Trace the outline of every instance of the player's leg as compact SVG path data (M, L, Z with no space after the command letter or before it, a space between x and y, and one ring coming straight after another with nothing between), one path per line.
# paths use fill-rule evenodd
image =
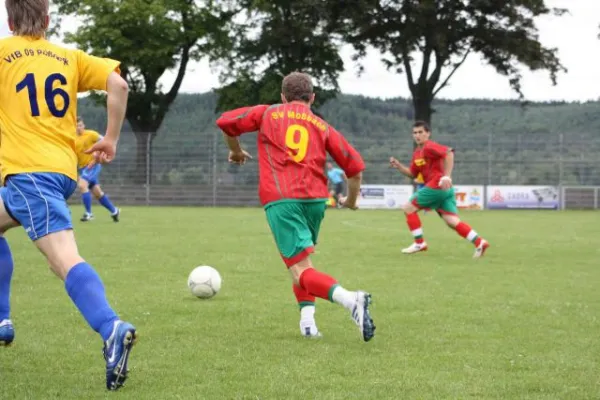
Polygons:
M341 208L343 202L340 200L343 198L344 194L344 186L343 182L339 182L341 183L336 183L334 186L335 193L336 205L339 208Z
M369 341L375 336L375 326L369 310L371 302L371 295L363 291L350 291L341 286L334 278L326 274L315 269L308 253L299 253L296 259L303 257L297 262L288 267L295 284L306 290L309 293L315 296L338 304L350 311L352 318L358 327L364 341Z
M418 191L424 188L425 186L426 185L422 183L418 183L420 184L417 184L416 189ZM423 215L426 215L428 211L428 209L423 209Z
M310 255L314 250L313 235L308 227L308 223L302 203L280 203L272 205L266 209L267 218L282 258L288 267L295 285L300 287L313 296L332 301L345 307L350 311L355 322L359 327L363 340L368 341L374 336L375 328L369 310L371 295L362 291L349 291L344 288L332 277L315 269L310 259Z
M80 221L84 222L89 221L93 219L92 208L92 195L89 190L90 184L88 180L86 180L83 175L78 178L78 187L81 194L82 203L84 207L85 211L83 216L81 217Z
M85 261L79 254L72 227L71 216L66 201L75 188L75 183L64 175L56 174L35 173L15 175L9 179L9 189L14 188L14 192L18 192L21 197L12 196L12 203L5 203L15 219L21 223L32 240L38 248L46 257L54 273L64 281L67 293L92 329L100 334L104 343L104 351L106 366L107 388L111 390L119 389L127 377L127 361L136 336L136 330L131 324L121 321L109 304L102 281L92 266Z
M69 229L49 233L34 242L47 259L51 268L64 282L67 293L90 327L100 335L104 343L103 353L106 363L106 384L108 390L115 390L122 386L127 377L128 369L128 361L131 349L135 342L137 335L135 327L127 322L121 321L110 305L107 299L103 282L92 266L79 255L73 231Z
M480 237L476 231L472 229L470 225L460 220L458 214L458 210L454 193L454 188L447 191L451 194L441 203L441 205L437 211L441 216L449 227L454 230L462 237L473 243L475 247L475 252L473 256L475 258L479 258L484 255L485 252L489 246L489 243L484 239Z
M405 214L407 225L415 241L408 247L403 249L401 253L410 254L428 250L428 246L424 239L422 225L418 213L419 210L431 207L435 200L434 194L434 190L427 187L424 187L413 193L409 200L402 208Z
M0 188L0 282L0 346L8 346L13 342L15 334L13 325L10 316L10 301L11 283L14 265L10 248L7 241L4 237L5 232L14 227L20 225L10 215L7 211L1 198L5 195L6 187Z
M99 203L109 211L112 218L114 222L119 222L120 209L114 206L107 195L103 192L99 184L97 183L91 187L92 192L94 196L99 202Z
M315 303L316 298L305 289L293 282L293 288L296 299L300 308L300 329L302 334L307 337L320 337L321 335L317 327L315 317L316 308ZM324 217L327 205L322 203L303 203L302 205L313 245L316 246L321 223Z
M284 226L289 225L289 229L296 229L296 226L303 224L300 217L301 209L301 204L277 204L270 207L266 210L267 219L275 238L278 248L284 248L293 247L292 238L283 236L282 230ZM300 331L303 336L308 337L320 337L321 335L317 328L314 316L315 312L315 296L309 293L295 282L293 282L292 287L296 300L300 310ZM285 212L289 212L291 207L298 208L291 213L299 219L295 224L289 222L291 217L285 217Z
M321 334L318 329L316 324L315 315L316 308L315 303L316 298L294 282L292 285L293 292L300 310L300 321L299 323L301 335L303 336L312 338L321 337Z

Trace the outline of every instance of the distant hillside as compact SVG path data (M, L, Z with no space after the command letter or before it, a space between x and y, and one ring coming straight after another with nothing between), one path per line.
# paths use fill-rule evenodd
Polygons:
M456 157L463 165L457 172L464 183L486 183L490 179L496 183L556 183L562 173L562 182L600 184L600 102L572 103L563 102L531 103L525 109L514 101L467 99L463 100L439 100L434 103L433 131L436 138L461 150ZM387 168L384 161L392 154L407 159L411 150L410 128L413 116L410 100L400 98L384 100L352 95L341 95L326 104L319 110L329 122L348 137L361 151L369 163L367 176L370 181L389 181L396 178ZM166 183L176 180L187 182L201 182L209 179L207 167L199 167L201 161L208 165L213 156L213 142L217 130L215 126L215 95L211 93L198 94L180 94L168 114L153 144L154 167L153 179ZM80 111L90 127L103 131L105 124L105 110L82 98L79 103ZM119 157L133 162L135 149L133 137L126 123ZM586 161L566 165L560 173L556 164L559 148L566 160L576 159ZM255 181L254 167L246 168L238 176L245 181ZM219 171L238 171L224 163L219 163ZM218 157L223 157L222 140L218 136ZM254 139L244 139L244 143L252 149ZM493 171L493 176L483 171L484 166ZM119 173L122 181L126 175L122 167ZM491 139L492 160L488 154ZM563 144L559 143L559 134L563 134Z
M591 132L600 132L600 102L572 103L563 102L531 103L524 110L516 101L465 99L463 100L439 100L434 103L435 112L433 122L435 132L442 134L471 134L476 136L481 133L493 132L497 134L526 132L531 133ZM410 101L402 98L383 100L353 95L341 95L323 106L320 110L327 120L341 131L362 136L366 128L375 136L386 135L392 132L406 131L410 124L413 116ZM214 124L216 97L211 92L201 94L180 94L174 103L159 133L164 132L210 130L214 128ZM79 105L81 113L94 125L103 126L105 122L104 110L92 104L86 99L81 99Z

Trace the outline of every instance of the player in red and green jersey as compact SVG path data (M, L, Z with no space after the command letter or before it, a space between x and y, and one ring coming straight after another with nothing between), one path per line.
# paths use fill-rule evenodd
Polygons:
M413 194L408 203L403 206L409 228L415 240L412 245L402 250L405 255L427 250L428 246L423 237L423 232L418 214L418 210L435 209L449 227L453 229L461 236L472 242L476 248L473 258L482 257L490 244L482 238L466 223L461 221L459 217L451 176L454 164L454 153L453 149L430 140L430 129L427 123L418 120L413 126L413 137L417 145L409 169L394 158L390 158L390 165L408 177L413 179L421 174L423 178L425 186Z
M347 308L358 326L364 341L372 340L375 332L375 326L369 312L371 295L362 291L349 291L340 286L334 278L315 269L310 258L315 246L329 195L326 176L324 170L328 152L344 171L348 179L348 195L343 206L355 210L365 164L360 155L339 132L312 112L310 107L315 97L310 76L295 71L283 79L281 96L282 104L245 107L226 112L216 121L223 133L230 149L229 162L243 165L251 156L241 148L238 137L244 133L258 131L257 141L259 158L259 196L266 213L267 220L282 258L290 271L293 281L293 290L300 308L300 330L304 337L320 337L314 317L316 297L332 301Z

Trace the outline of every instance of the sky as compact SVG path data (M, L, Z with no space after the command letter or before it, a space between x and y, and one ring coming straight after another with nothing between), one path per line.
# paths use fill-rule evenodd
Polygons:
M556 47L561 61L569 72L559 74L557 86L552 86L547 72L538 72L534 73L524 70L523 88L526 98L533 101L544 101L555 100L578 101L596 100L600 98L600 40L596 37L600 31L600 0L546 0L548 6L566 8L570 12L560 17L548 17L537 19L540 40L546 47ZM387 71L381 61L381 54L375 50L370 51L362 62L366 70L359 78L356 74L356 65L351 59L353 52L350 47L344 47L339 50L347 70L340 75L339 84L343 93L383 98L410 97L405 75ZM497 74L493 68L485 64L479 56L475 54L470 56L452 78L449 85L440 92L438 97L450 99L468 98L513 99L518 98L510 87L506 78ZM219 86L218 77L206 61L189 64L180 92L188 93L202 93ZM9 34L6 22L6 12L3 6L0 11L0 37ZM170 73L162 79L165 85L172 83L175 75ZM63 31L75 28L74 22L67 22L62 25Z

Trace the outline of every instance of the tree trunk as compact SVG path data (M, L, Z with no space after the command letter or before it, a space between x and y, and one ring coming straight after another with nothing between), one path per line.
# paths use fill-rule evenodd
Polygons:
M415 94L413 94L414 121L423 121L427 123L431 130L431 119L433 111L431 106L433 98L430 96ZM415 180L412 181L413 189L416 193L417 190L417 184ZM413 140L413 151L418 146Z
M152 160L151 158L152 142L155 136L155 133L144 131L142 132L135 132L136 142L136 160L132 178L135 184L141 184L152 183Z
M431 127L431 123L432 115L433 111L431 105L433 100L424 96L423 97L417 96L413 96L414 118L415 122L416 120L425 121Z
M415 121L423 121L427 123L431 130L431 123L432 115L433 111L431 105L433 100L430 96L418 95L413 94L413 98L414 118ZM413 141L413 149L417 147Z

